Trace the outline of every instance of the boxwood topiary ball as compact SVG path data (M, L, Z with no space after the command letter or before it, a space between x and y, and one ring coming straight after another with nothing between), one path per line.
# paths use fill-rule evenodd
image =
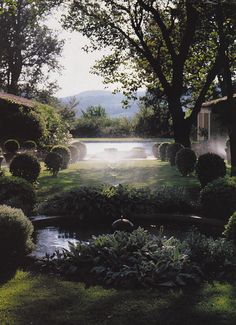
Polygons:
M20 154L14 157L10 164L10 171L12 175L17 177L21 177L25 179L31 183L35 182L39 176L41 167L39 162L36 157L26 153L22 154Z
M161 161L166 161L167 159L167 149L170 144L169 142L164 142L160 144L159 149L159 154Z
M45 158L44 162L46 166L47 170L48 170L52 173L54 177L56 177L58 173L62 166L63 161L62 156L55 152L49 152Z
M223 157L222 159L219 155L212 153L208 153L201 155L198 159L196 166L196 173L199 180L202 186L203 187L207 185L210 182L218 178L223 177L226 175L226 167Z
M4 142L4 148L6 152L9 152L14 153L18 151L20 147L19 142L17 140L13 139L10 139Z
M170 162L171 166L175 166L175 161L176 155L178 152L179 151L184 148L183 145L182 145L178 143L172 143L174 144L170 144L167 148L166 152L167 160Z
M63 161L62 164L62 169L67 169L71 158L70 150L65 146L61 145L56 145L58 146L54 146L51 150L51 152L55 152L61 156Z
M176 164L178 169L183 176L186 176L190 174L194 171L197 158L195 152L189 148L183 148L177 152L176 157Z
M201 190L200 195L200 205L202 213L205 217L213 218L217 218L223 220L227 220L236 210L236 177L228 177L224 178L219 178L208 184Z
M31 222L24 214L21 209L12 208L8 206L4 205L0 205L0 253L1 263L4 264L8 260L18 260L27 254L31 252L34 246L32 239L33 230L33 226Z

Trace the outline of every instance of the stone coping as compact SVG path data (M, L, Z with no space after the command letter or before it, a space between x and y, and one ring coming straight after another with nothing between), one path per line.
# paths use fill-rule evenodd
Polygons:
M141 221L156 221L154 222L161 221L172 221L176 222L180 221L186 223L195 224L193 225L203 224L213 226L217 226L221 227L225 225L225 221L220 220L211 218L207 218L191 214L178 214L156 213L151 213L149 214L137 214L134 218L130 218L133 222L134 220ZM71 216L55 216L37 215L39 216L34 216L30 217L30 221L31 220L33 224L37 225L49 223L53 223L60 220L72 219L76 220L78 218Z

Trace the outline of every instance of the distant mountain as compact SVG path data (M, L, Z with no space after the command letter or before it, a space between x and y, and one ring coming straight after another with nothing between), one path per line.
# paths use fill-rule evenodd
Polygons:
M122 108L122 101L126 98L121 94L113 94L111 91L95 90L93 91L85 91L73 96L65 97L58 99L63 103L68 103L73 97L80 103L76 106L77 110L77 116L81 116L81 110L84 110L90 106L95 106L100 105L106 109L107 114L111 117L131 117L135 115L138 111L138 100L129 102L130 107L127 109ZM137 93L139 97L143 96L145 94L144 90Z

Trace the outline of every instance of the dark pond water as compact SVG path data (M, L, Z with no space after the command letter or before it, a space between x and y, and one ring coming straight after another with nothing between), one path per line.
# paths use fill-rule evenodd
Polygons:
M57 225L50 225L38 228L35 231L35 236L36 248L32 254L39 257L43 256L47 253L52 254L55 250L59 250L63 248L68 249L69 247L68 243L70 242L75 243L80 240L84 241L88 241L93 235L98 236L98 235L112 233L112 227L104 227L98 226L94 227L82 226L70 224L71 225L67 225L63 224ZM171 236L175 236L178 238L183 238L187 230L192 227L187 223L162 223L164 222L154 223L149 222L136 225L136 227L140 226L147 230L151 233L155 235L160 231L160 226L164 226L164 235L168 238ZM216 228L201 226L199 229L201 232L207 234L219 235L220 231L218 227Z

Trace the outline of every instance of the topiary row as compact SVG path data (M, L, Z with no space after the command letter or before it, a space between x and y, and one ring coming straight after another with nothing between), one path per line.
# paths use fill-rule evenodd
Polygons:
M195 152L189 148L184 148L181 144L175 143L172 144L168 143L163 143L158 146L159 150L159 156L162 161L169 161L172 167L176 165L178 169L183 176L186 176L190 174L195 170L202 187L206 186L210 182L220 177L224 177L226 174L226 165L223 158L216 154L212 153L207 153L202 155L197 159ZM152 149L156 150L157 146Z
M167 149L170 144L169 142L165 142L161 143L158 149L159 149L159 156L161 161L167 161Z
M166 157L169 162L170 162L171 166L175 166L176 164L176 156L179 151L184 148L183 145L182 145L178 143L174 143L169 145L168 144L166 151Z

